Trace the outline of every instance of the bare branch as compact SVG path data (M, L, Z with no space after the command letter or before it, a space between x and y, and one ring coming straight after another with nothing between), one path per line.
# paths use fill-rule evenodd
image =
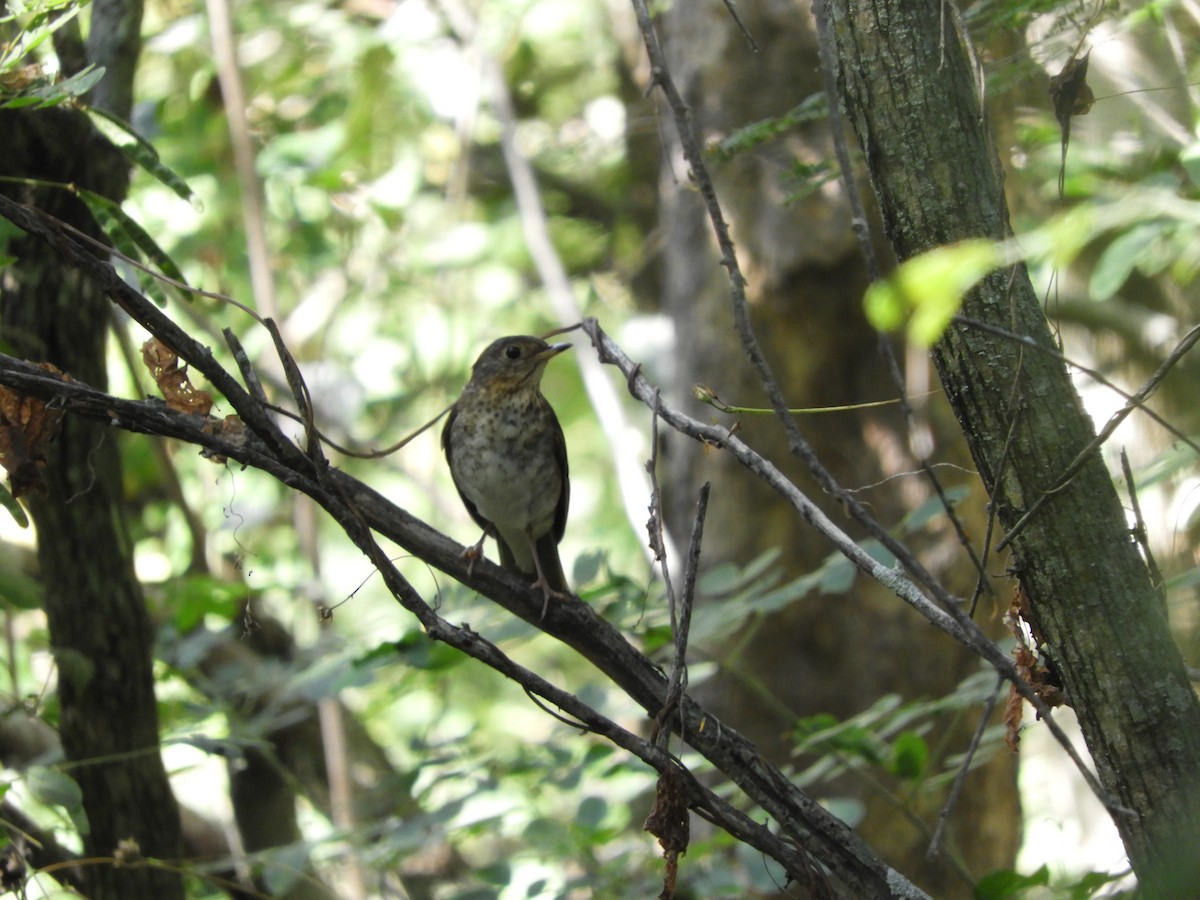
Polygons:
M376 567L396 600L420 621L429 636L453 646L496 670L661 771L679 766L678 761L513 660L468 627L450 625L422 598L377 545L374 531L563 641L585 657L652 716L663 708L668 683L661 670L583 602L572 598L555 605L540 623L541 603L520 577L484 560L468 573L462 547L397 507L368 486L299 449L280 433L268 411L198 343L116 275L114 270L40 212L0 197L0 214L52 245L66 264L74 264L132 316L218 387L249 428L225 428L212 417L177 412L159 400L131 401L56 376L31 363L0 355L0 382L24 394L53 400L67 412L128 430L176 438L199 446L207 453L258 468L321 505ZM782 864L792 878L809 878L812 856L855 896L923 897L920 891L882 860L848 827L797 788L749 742L685 695L666 724L745 792L782 830L778 836L684 773L690 808ZM637 390L653 392L644 379L633 377L635 367L622 354ZM593 340L603 333L591 322ZM713 429L715 438L725 439L724 430Z
M728 451L735 459L783 496L802 518L811 524L862 572L875 580L915 609L930 622L984 659L1032 704L1099 800L1112 812L1128 812L1106 793L1053 717L1050 709L1018 672L1013 662L967 615L958 599L952 598L943 606L934 602L898 568L885 567L867 553L831 520L771 462L764 458L734 435L719 427L700 422L672 408L659 406L662 419L677 430L705 443ZM603 331L594 319L586 319L583 325L584 331L590 335L602 360L618 367L626 377L630 392L647 405L654 403L655 388L640 374L640 369ZM889 536L889 548L899 543Z

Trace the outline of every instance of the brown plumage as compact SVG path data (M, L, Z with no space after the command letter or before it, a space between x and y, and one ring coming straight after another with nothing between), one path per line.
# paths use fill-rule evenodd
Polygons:
M441 436L453 480L472 519L484 529L484 537L467 552L477 559L484 539L490 535L497 540L501 565L510 570L538 576L531 586L543 592L543 618L551 597L569 593L557 548L565 529L569 500L568 464L564 437L556 416L540 390L540 380L548 361L571 345L553 344L532 336L512 336L496 340L485 349L473 366L471 378L452 408Z

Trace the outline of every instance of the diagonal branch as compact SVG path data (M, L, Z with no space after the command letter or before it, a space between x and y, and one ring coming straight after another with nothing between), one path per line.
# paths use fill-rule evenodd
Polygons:
M659 416L675 429L709 445L724 449L783 496L803 519L815 527L854 565L911 606L931 623L984 659L1029 701L1073 762L1093 792L1111 811L1124 811L1106 793L1053 717L1050 709L1018 672L1012 660L965 614L957 600L944 607L930 600L916 583L898 569L884 566L872 557L835 524L774 465L725 429L698 421L676 410L658 404ZM631 393L648 406L656 404L656 390L640 373L640 369L602 330L593 318L583 324L602 360L616 366L626 376Z
M208 455L227 458L263 471L319 503L378 568L395 599L421 622L430 637L455 647L506 675L660 771L680 766L678 761L512 660L471 629L451 625L427 603L379 549L372 532L378 533L537 626L542 605L519 577L487 561L477 562L471 574L459 545L401 509L363 483L299 449L279 432L265 407L213 358L211 351L194 340L47 215L0 197L0 214L51 245L66 263L76 266L133 317L221 389L248 428L227 428L211 417L179 413L158 400L131 401L96 390L81 382L64 380L31 363L0 355L0 382L26 395L50 400L69 413L131 431L171 437L197 445ZM853 831L789 781L783 773L763 759L755 746L685 695L668 724L778 824L779 834L756 822L684 772L690 806L701 815L780 862L794 879L810 878L810 857L817 860L854 896L924 896L906 878L882 861ZM668 682L659 668L581 600L569 599L553 607L540 626L582 654L651 716L663 708ZM641 379L641 390L653 390Z
M713 182L706 165L702 145L693 126L690 110L675 85L645 1L632 0L651 65L651 87L662 89L672 111L680 143L694 184L702 197L711 222L720 254L720 263L728 272L733 319L748 360L760 379L770 403L787 436L790 452L802 462L825 492L831 495L846 512L893 555L951 616L962 620L967 618L959 602L946 591L937 578L867 510L853 494L845 489L819 459L815 451L802 434L753 330L746 294L747 281L741 271L736 252Z

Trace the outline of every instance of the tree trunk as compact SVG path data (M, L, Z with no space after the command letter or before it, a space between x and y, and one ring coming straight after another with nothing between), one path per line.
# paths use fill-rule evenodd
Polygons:
M59 728L65 756L80 787L89 829L84 833L85 855L97 859L121 857L125 865L91 864L80 869L91 900L123 900L130 897L183 898L181 876L142 857L174 861L183 855L180 816L160 755L152 653L154 633L133 568L133 553L124 510L122 467L113 433L80 417L68 416L45 456L45 494L26 499L38 533L38 554L51 644L58 668ZM33 361L48 361L97 388L107 385L106 345L112 307L97 287L36 238L11 240L8 252L17 259L0 284L0 328L6 341ZM0 111L0 133L4 134L3 175L81 186L118 202L123 199L129 184L129 164L81 111L63 106L44 110ZM90 40L84 53L75 23L55 33L55 46L69 75L86 59L105 72L89 99L94 106L127 120L131 112L133 77L140 51L141 0L98 0L91 8ZM105 240L89 212L68 190L51 187L4 188L23 202L37 206L96 239Z
M154 634L132 566L132 550L123 512L121 468L114 433L81 417L67 416L43 467L46 495L26 498L39 535L38 554L51 642L58 667L61 739L71 774L79 784L90 829L85 837L85 856L112 859L122 846L129 863L141 856L172 860L182 855L179 816L160 756L151 653ZM39 240L25 237L11 241L8 252L17 258L0 285L0 309L4 339L33 361L49 361L96 388L106 384L106 337L111 314L108 301L93 285ZM5 134L2 175L78 184L116 200L124 194L129 177L124 159L77 110L48 109L38 111L0 112L0 133ZM180 876L157 866L94 864L82 868L91 900L125 900L132 897L183 898ZM18 189L20 200L37 206L97 238L102 237L84 206L64 189Z
M895 396L897 388L860 303L867 280L845 196L834 181L797 197L796 162L814 163L833 159L828 121L821 116L711 168L743 269L755 328L784 391L795 406L834 406ZM843 595L828 598L815 592L765 621L755 619L709 651L721 662L721 675L697 693L779 762L792 762L790 731L797 719L826 712L849 718L894 692L907 699L944 695L979 666L975 656L951 643L879 585L860 579ZM739 128L784 114L823 89L813 20L794 5L747 1L736 8L760 52L753 52L721 0L675 4L664 17L663 29L673 77L690 108L696 130L710 147ZM767 405L732 324L728 277L717 261L710 224L676 152L667 152L663 176L664 304L675 325L675 403L687 408L693 382L707 382L730 404ZM704 561L746 564L768 549L779 548L784 578L794 578L819 567L832 548L796 524L793 511L769 487L725 456L667 434L663 457L671 463L665 499L669 523L677 535L687 535L699 481L714 483L705 538ZM864 494L880 521L893 524L932 495L920 478L890 477L916 469L903 419L894 408L800 418L807 440L844 485L881 485ZM945 795L930 790L904 808L863 779L851 778L822 789L865 804L855 829L890 862L938 897L970 895L970 882L964 872L927 858L932 825ZM1001 758L971 774L949 828L967 871L975 876L1014 864L1019 820L1014 765ZM790 454L782 430L772 416L739 416L739 435L779 464L812 497L823 492ZM947 527L916 548L928 566L954 589L969 594L975 579ZM934 427L938 459L968 460L957 427L948 417ZM961 753L978 721L968 714L949 738L929 741Z
M1200 882L1200 709L1143 563L1135 547L1109 473L1096 452L1063 489L1044 495L1095 435L1063 364L1050 353L1038 352L969 325L954 324L936 345L932 356L1003 526L1011 530L1036 501L1047 500L1012 539L1013 558L1031 613L1078 718L1104 787L1126 812L1113 815L1139 879L1150 896L1185 896ZM866 158L889 240L901 260L940 245L972 237L1004 238L1008 215L970 70L951 21L937 0L828 0L845 104ZM1027 337L1051 353L1056 348L1025 269L997 271L967 296L963 316Z

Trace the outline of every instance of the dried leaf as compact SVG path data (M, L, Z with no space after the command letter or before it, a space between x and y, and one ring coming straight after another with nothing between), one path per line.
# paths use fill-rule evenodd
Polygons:
M0 464L8 471L12 495L16 499L30 494L47 492L40 471L45 465L49 445L58 432L64 412L62 408L49 406L43 399L23 395L7 387L0 386ZM48 363L41 363L39 369L63 379L68 378L58 368Z
M31 85L45 79L43 67L39 64L29 64L0 74L0 87L11 94L19 94Z
M1020 732L1023 715L1023 698L1014 685L1010 685L1010 689L1003 713L1003 719L1005 726L1005 743L1013 753L1018 752L1020 740Z
M690 822L683 777L678 770L671 768L661 773L657 783L654 805L644 825L644 829L658 838L666 863L663 888L658 900L670 900L674 896L678 871L678 857L686 852L690 838Z
M1059 73L1050 78L1049 92L1054 108L1055 117L1060 125L1061 139L1061 158L1058 179L1058 191L1061 198L1065 185L1065 172L1067 151L1070 140L1071 117L1084 115L1089 112L1094 101L1094 95L1086 80L1090 50L1081 57L1072 56Z
M213 403L211 395L190 385L186 365L181 366L176 352L157 338L152 336L142 347L143 361L152 375L169 408L185 414L208 415Z
M1035 651L1025 644L1026 639L1020 628L1020 621L1024 618L1016 611L1021 610L1028 616L1028 596L1018 587L1014 594L1010 610L1009 621L1017 638L1017 644L1013 651L1015 667L1020 678L1030 685L1041 700L1051 708L1063 705L1065 698L1052 672L1041 660ZM1005 743L1013 752L1017 751L1020 738L1019 734L1023 715L1023 698L1014 684L1010 689L1003 716L1005 727Z
M1049 92L1053 103L1055 116L1060 125L1069 132L1069 119L1073 116L1082 116L1089 112L1094 102L1094 93L1086 81L1090 54L1090 50L1081 57L1071 57L1058 74L1050 78Z

